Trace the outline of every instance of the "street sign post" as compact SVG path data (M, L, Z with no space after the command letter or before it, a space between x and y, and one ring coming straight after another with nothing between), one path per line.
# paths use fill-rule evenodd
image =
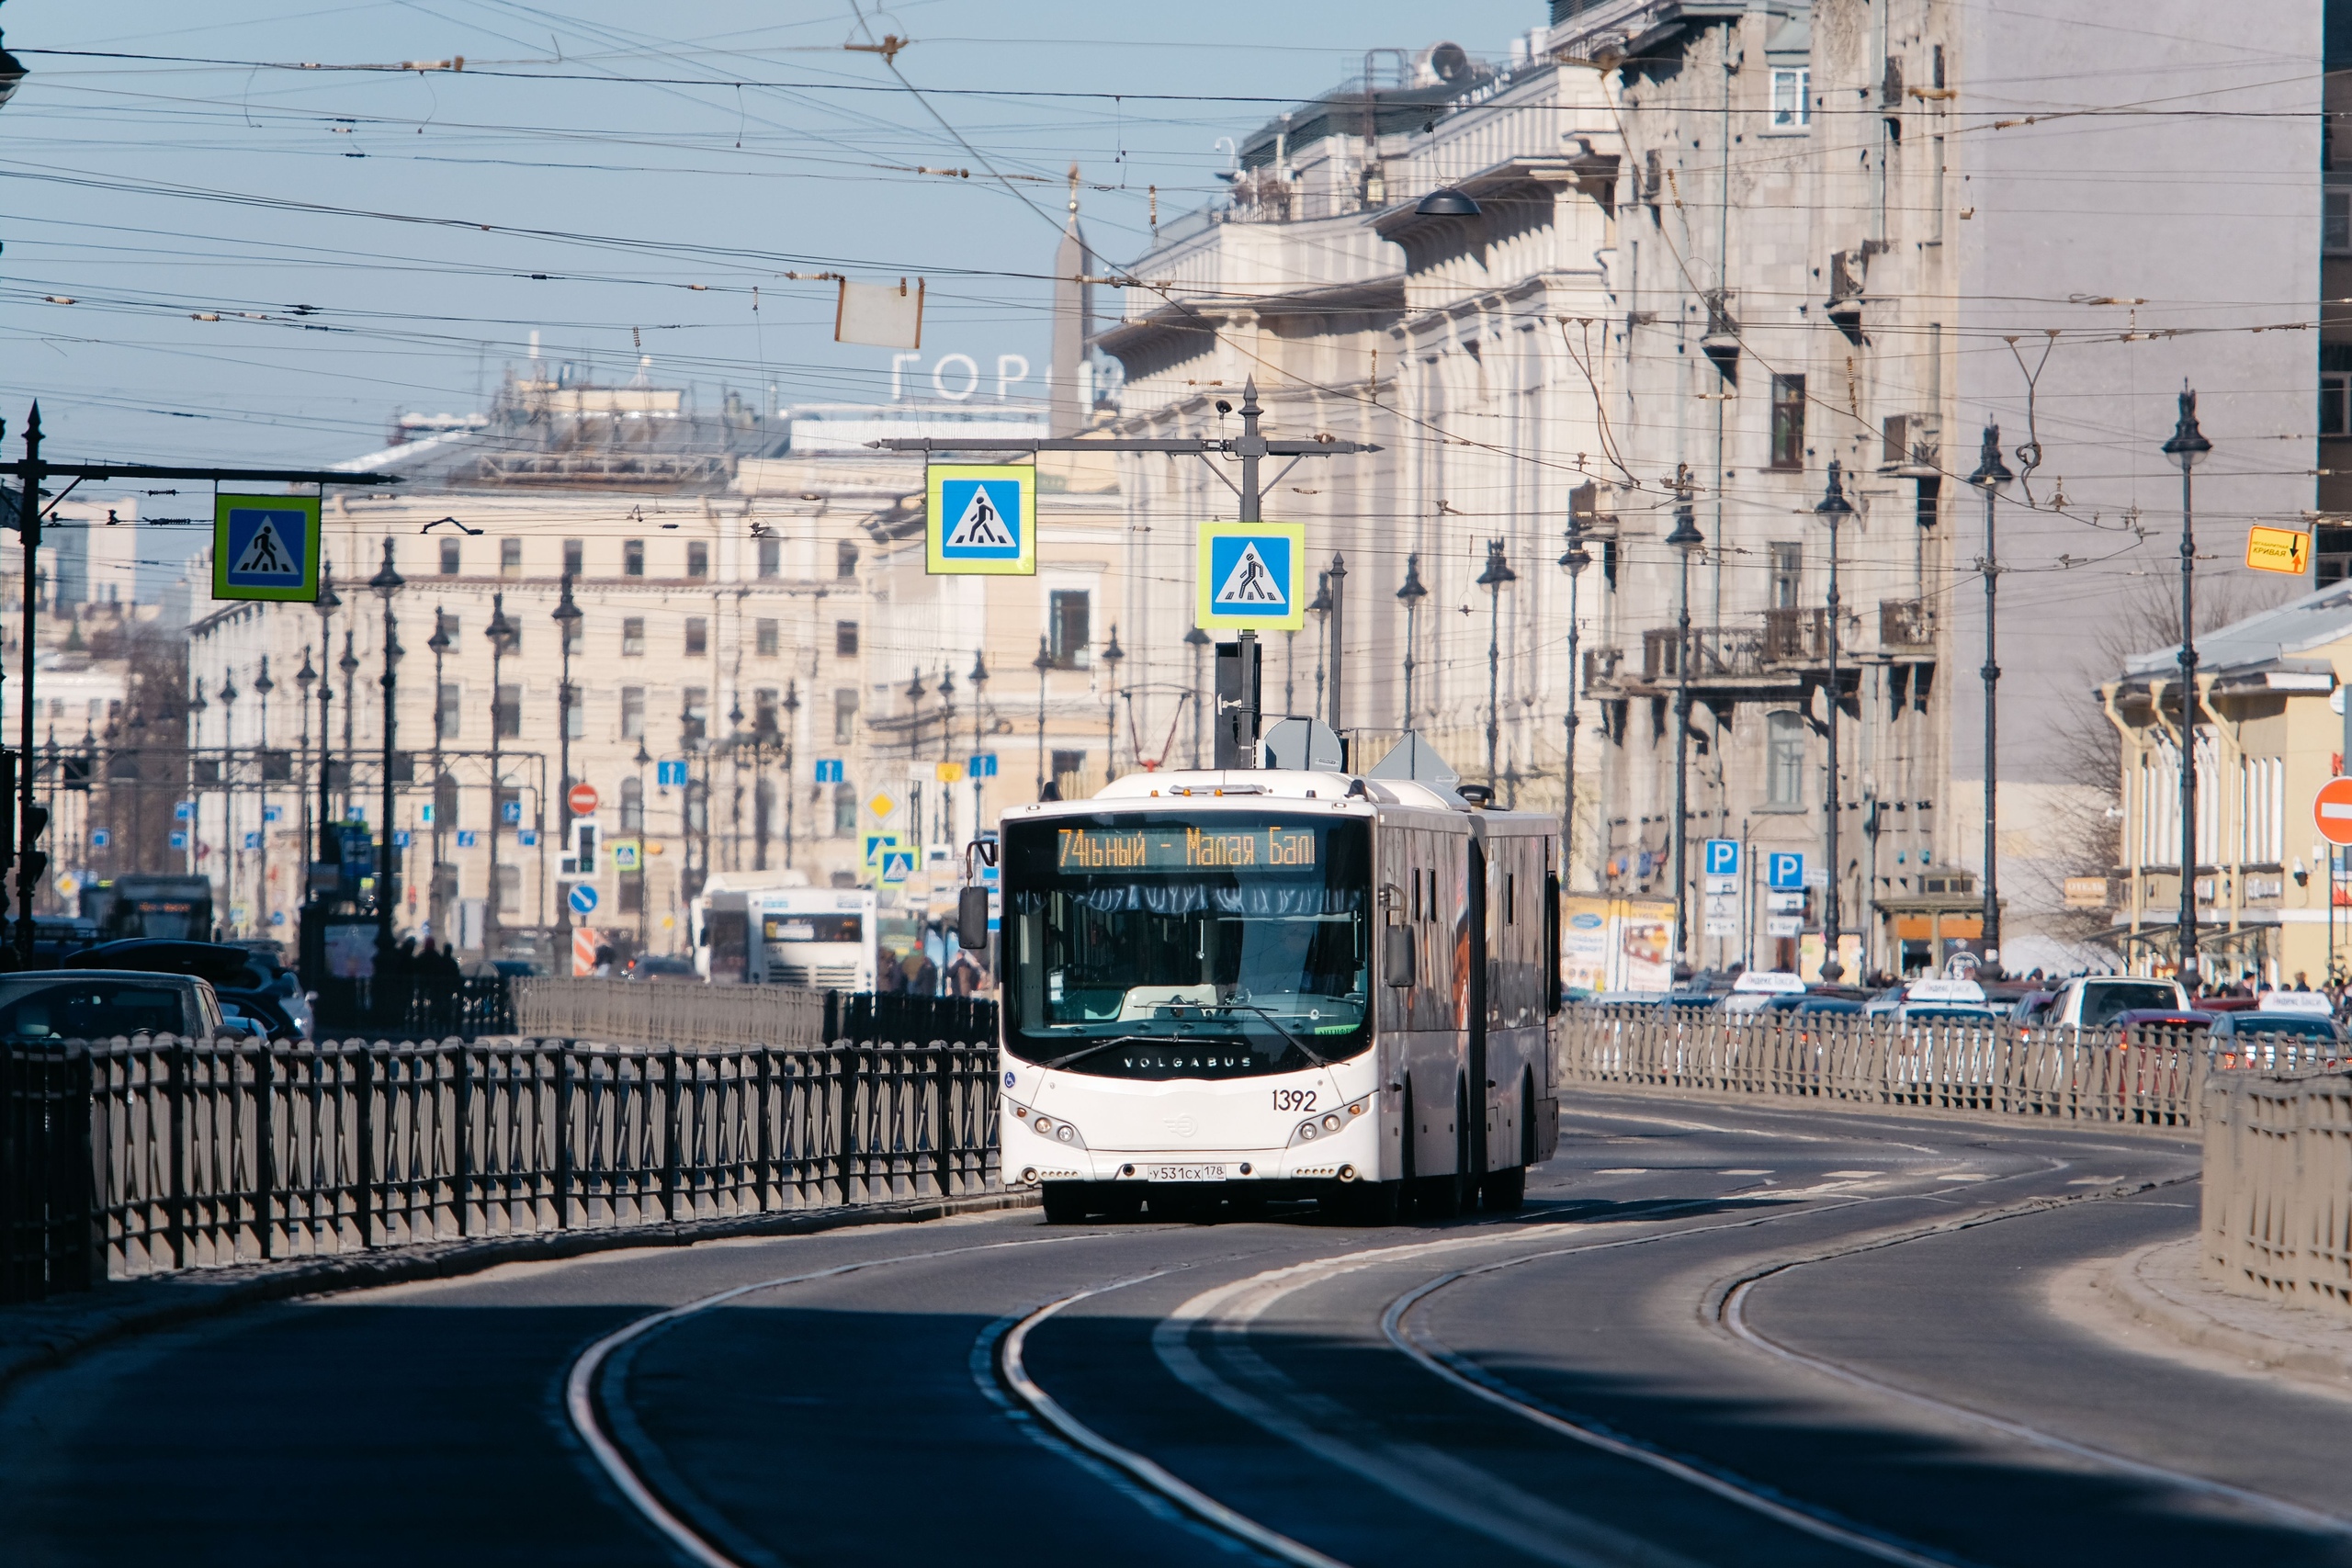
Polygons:
M1036 468L1032 465L973 465L936 464L927 467L926 569L930 575L1035 575L1035 570Z
M842 759L818 759L815 762L814 782L818 784L837 784L844 782L844 764ZM684 763L679 764L683 776ZM679 783L684 782L682 775Z
M313 602L318 598L320 575L321 498L314 496L222 494L216 496L213 576L213 599Z
M1720 839L1705 840L1704 874L1711 877L1736 878L1739 874L1741 864L1741 843L1737 840Z
M993 778L998 775L998 756L993 753L975 754L969 761L968 773L971 777L977 779Z
M1767 855L1768 886L1774 890L1802 890L1805 886L1805 857L1802 852L1772 852Z
M2316 830L2329 842L2340 846L2352 845L2352 777L2339 776L2329 780L2321 786L2315 796L2313 813Z
M1196 566L1196 626L1204 630L1297 630L1304 625L1305 528L1301 524L1212 522L1199 525Z

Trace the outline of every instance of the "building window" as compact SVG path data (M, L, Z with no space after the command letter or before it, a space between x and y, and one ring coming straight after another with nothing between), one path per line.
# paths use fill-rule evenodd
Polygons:
M462 551L460 540L445 536L439 543L439 573L446 576L460 575L462 568Z
M1775 68L1771 70L1771 106L1770 124L1772 129L1794 130L1808 128L1810 121L1809 68Z
M778 656L780 646L779 622L772 618L762 618L755 621L755 653L757 657L773 658Z
M858 694L852 689L836 689L833 700L833 739L838 743L851 743L855 739L858 707Z
M846 782L833 785L832 806L833 831L840 835L854 835L858 826L858 804L854 787Z
M707 727L707 689L700 686L684 687L681 725L683 738L687 743L700 742L706 739Z
M626 657L642 657L645 651L645 620L641 617L628 617L623 620L620 652Z
M574 647L582 641L586 616L584 613L574 617L560 622L562 643L567 648Z
M698 658L707 657L707 622L703 616L686 617L684 624L684 651L686 658Z
M1800 544L1791 542L1774 542L1769 545L1771 604L1774 608L1792 609L1799 606L1802 588L1802 552Z
M854 542L848 540L839 540L836 547L836 578L846 579L855 577L860 555Z
M2352 436L2352 344L2322 344L2319 348L2320 380L2319 385L2318 434L2324 437Z
M763 578L775 578L781 574L781 539L768 535L758 541L757 562L757 574Z
M1770 806L1785 808L1801 807L1804 800L1804 777L1806 753L1805 721L1802 715L1786 711L1770 713L1767 717L1767 799Z
M771 688L759 688L754 691L754 731L762 736L774 737L779 730L778 692Z
M521 736L521 705L522 689L519 684L503 684L498 687L494 705L494 716L497 734L503 739L515 739Z
M643 739L645 733L645 693L643 687L628 686L620 689L620 735L623 739Z
M1065 799L1077 798L1082 794L1081 776L1085 762L1086 752L1081 750L1053 749L1050 753L1051 766L1049 778L1059 797Z
M640 915L644 912L645 885L641 869L638 874L623 874L617 878L616 911L623 915Z
M619 825L623 833L641 833L645 827L645 816L642 781L635 776L624 776L619 786Z
M584 718L586 705L584 692L579 683L575 682L571 686L569 702L563 705L566 736L575 740L585 739Z
M519 577L522 572L522 540L511 537L500 540L500 566L501 575L506 577Z
M858 623L852 621L836 622L836 657L844 660L857 658L859 650L859 631Z
M582 574L584 558L584 542L578 539L566 539L562 547L562 570L566 573L576 577Z
M1805 378L1802 375L1775 375L1772 379L1770 412L1770 468L1782 471L1801 471L1804 466Z
M709 574L709 551L707 542L689 541L686 550L686 576L693 579L707 578Z
M2352 187L2328 187L2323 192L2323 252L2335 254L2352 254Z
M1056 669L1071 670L1085 667L1090 641L1090 594L1084 591L1053 591L1049 595L1049 657Z
M645 543L640 538L623 541L623 570L625 576L641 578L645 575Z
M456 739L459 737L462 710L462 687L457 682L444 682L439 685L436 728L438 739Z
M495 868L497 906L502 916L520 914L522 910L522 874L520 867L510 863L502 863Z

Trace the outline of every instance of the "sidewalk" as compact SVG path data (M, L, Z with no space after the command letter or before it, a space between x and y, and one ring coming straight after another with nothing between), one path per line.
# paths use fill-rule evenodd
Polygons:
M783 1212L671 1224L564 1231L445 1241L362 1252L176 1271L0 1308L0 1399L19 1381L113 1340L294 1297L474 1273L506 1263L562 1258L628 1248L690 1246L698 1242L750 1236L784 1236L871 1224L907 1224L1037 1204L1035 1190L996 1191L960 1197Z
M2139 1350L2235 1374L2274 1377L2301 1388L2352 1399L2352 1319L2225 1291L2200 1272L2200 1239L2194 1235L2067 1269L2052 1282L2052 1301L2062 1316Z

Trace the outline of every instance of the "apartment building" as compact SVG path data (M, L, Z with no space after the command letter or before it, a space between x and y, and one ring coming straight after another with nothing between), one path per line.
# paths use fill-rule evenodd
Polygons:
M1573 739L1572 879L1577 886L1682 897L1686 964L1813 962L1834 875L1855 972L1917 970L1983 937L1984 665L2000 666L1998 873L2012 967L2065 961L2064 880L2112 854L2111 777L2075 760L2114 647L2144 647L2150 586L2177 564L2180 478L2161 452L2187 382L2216 450L2195 481L2213 585L2249 606L2282 592L2234 567L2247 523L2299 520L2314 502L2311 471L2281 455L2313 429L2313 333L2271 330L2307 318L2319 284L2318 8L2264 3L2228 15L2168 2L2116 21L1994 12L1942 0L1563 0L1498 63L1441 44L1305 102L1241 142L1230 202L1160 227L1100 346L1125 367L1122 434L1216 433L1251 379L1274 433L1377 442L1376 457L1304 461L1268 491L1265 515L1306 521L1317 556L1346 561L1343 646L1314 651L1340 674L1340 721L1372 756L1408 725L1520 806L1562 810ZM1142 458L1126 466L1130 651L1162 683L1182 679L1185 596L1190 522L1230 513L1231 498L1207 466ZM1806 856L1812 895L1792 922L1745 889L1735 917L1701 919L1698 854L1677 852L1712 836ZM1982 431L1995 423L2010 482L1997 492L1998 657L1986 659ZM1822 508L1835 463L1845 502L1834 540ZM1572 516L1592 565L1562 570ZM1837 864L1826 858L1831 767L1839 810Z

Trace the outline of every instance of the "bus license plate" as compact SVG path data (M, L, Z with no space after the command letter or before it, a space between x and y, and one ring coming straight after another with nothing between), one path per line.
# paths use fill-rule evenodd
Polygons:
M1193 1182L1227 1179L1227 1168L1222 1165L1197 1165L1193 1166L1156 1166L1147 1168L1148 1180L1168 1182Z

